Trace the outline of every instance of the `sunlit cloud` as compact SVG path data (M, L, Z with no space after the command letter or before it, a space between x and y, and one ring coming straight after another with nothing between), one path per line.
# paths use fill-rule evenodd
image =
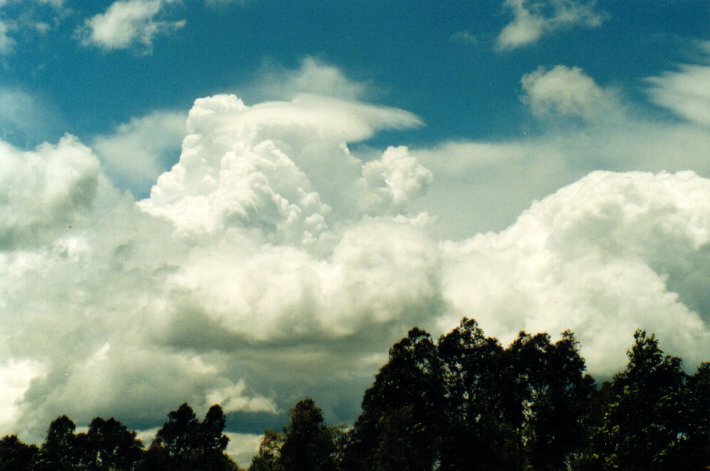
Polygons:
M532 44L540 40L543 36L574 27L600 27L606 16L594 9L594 1L580 0L504 0L504 7L513 14L513 19L500 33L497 39L497 45L500 50L510 50Z
M99 14L85 21L84 26L78 31L82 44L86 46L94 46L106 50L126 49L138 45L148 52L151 50L155 36L169 33L184 27L186 23L185 20L169 20L160 18L162 12L171 4L176 3L176 0L119 0L111 4L105 13Z

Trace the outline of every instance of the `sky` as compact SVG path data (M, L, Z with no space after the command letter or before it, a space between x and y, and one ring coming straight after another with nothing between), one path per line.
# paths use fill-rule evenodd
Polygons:
M519 332L575 332L590 373L604 379L623 367L637 327L657 334L665 351L682 357L689 371L710 358L710 27L710 4L704 0L323 1L219 0L0 0L0 431L40 442L51 419L65 413L84 426L95 416L114 416L147 436L183 401L202 413L217 402L229 413L230 450L245 463L265 427L279 428L296 400L312 395L331 423L352 423L363 392L387 357L387 349L415 324L437 336L452 329L464 315L477 319L486 333L508 342Z

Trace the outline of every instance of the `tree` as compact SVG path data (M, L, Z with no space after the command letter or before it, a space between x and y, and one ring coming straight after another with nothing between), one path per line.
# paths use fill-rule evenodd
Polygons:
M456 329L441 337L438 343L438 351L441 359L444 388L444 410L445 424L443 432L441 450L441 470L476 469L500 469L502 461L501 456L511 435L506 419L500 394L503 378L503 350L496 338L486 338L475 320L464 318Z
M45 441L39 451L35 469L45 471L64 471L78 469L78 457L76 443L76 439L74 432L76 427L73 421L64 415L54 420L49 427Z
M229 471L238 469L236 465L224 452L229 440L223 433L226 422L222 409L219 405L215 405L210 408L202 422L198 421L193 409L187 404L183 404L175 411L171 411L168 415L168 420L157 433L155 439L140 465L140 469L149 470L190 470Z
M388 363L382 367L376 376L374 384L365 393L362 404L362 412L351 431L343 465L346 469L365 470L404 468L414 462L417 467L409 469L432 469L438 459L443 393L440 363L436 348L429 334L419 328L413 328L408 335L390 349ZM388 454L382 451L391 448L391 433L407 438L398 444L400 453ZM406 457L406 462L400 463L400 457Z
M218 405L212 405L208 411L199 426L199 430L197 456L198 463L202 463L205 469L216 470L230 470L237 469L236 464L224 453L230 439L223 432L226 425L226 419L222 408Z
M281 460L281 451L284 441L284 434L267 430L261 442L257 455L253 457L249 471L282 471Z
M335 470L334 458L335 450L332 434L326 425L321 411L310 397L300 400L290 412L290 423L284 428L284 442L280 452L280 462L284 471L298 471L307 470L318 471Z
M142 456L142 442L136 438L136 433L127 429L123 424L113 418L106 420L98 417L93 419L86 434L78 434L77 439L77 448L81 456L80 460L84 469L95 470L133 470Z
M696 373L687 379L684 403L685 409L686 427L674 458L679 465L678 469L702 469L710 463L710 363L706 362L699 366Z
M518 432L518 459L528 467L537 470L562 469L574 453L583 445L587 433L586 424L590 403L596 391L592 378L584 373L586 368L584 361L579 354L576 340L571 332L564 332L561 340L553 344L547 334L529 335L522 332L506 351L508 365L505 375L511 382L503 388L510 423Z
M31 469L32 464L38 452L38 448L34 445L28 445L19 440L16 435L11 435L0 438L0 471L10 471L27 470Z
M664 354L659 347L657 339L653 335L647 336L645 331L638 330L634 336L635 342L628 354L629 362L626 369L615 376L609 387L608 399L602 406L602 422L595 435L595 451L605 469L648 470L673 470L682 469L677 462L680 457L677 451L683 449L689 437L698 438L697 432L689 420L687 398L684 388L686 377L681 368L681 359Z

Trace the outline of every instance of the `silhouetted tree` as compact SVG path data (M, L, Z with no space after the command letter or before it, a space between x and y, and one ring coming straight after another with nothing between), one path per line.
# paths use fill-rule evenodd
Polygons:
M136 438L136 433L127 429L123 424L113 418L106 420L98 417L93 419L86 434L79 434L76 438L77 448L80 455L80 461L83 469L107 471L112 470L133 470L142 456L142 442Z
M464 318L459 327L439 339L438 350L442 365L444 388L444 410L445 424L441 441L441 470L501 469L501 455L511 434L508 425L500 396L503 368L503 350L496 338L486 338L476 321Z
M198 421L191 407L187 404L183 404L175 411L171 411L168 415L168 420L157 433L155 439L140 465L140 470L190 470L229 471L238 469L236 465L224 452L228 443L228 439L223 433L225 418L221 407L217 405L211 407L202 423Z
M32 464L38 452L38 446L26 444L20 440L16 435L11 435L0 438L0 471L18 471L31 469Z
M34 469L45 471L64 471L78 469L79 458L77 453L76 440L74 433L76 427L73 421L64 415L54 420L49 427L46 438L38 454Z
M248 471L282 471L281 460L281 451L284 441L284 434L269 430L267 430L262 440L257 454L253 458Z
M527 398L524 394L524 450L532 468L538 470L551 470L562 469L572 454L584 444L587 432L586 426L589 409L595 390L595 385L590 376L584 374L586 367L584 361L579 354L576 340L571 332L564 332L561 340L552 344L546 334L535 336L531 344L535 350L527 355L523 352L526 347L517 350L517 354L522 356L522 363L533 358L532 368L528 369L519 363L518 373L528 380ZM516 340L511 347L512 352L521 345ZM535 352L540 353L541 357L537 358Z
M431 469L437 461L441 423L443 392L441 369L438 354L429 334L415 327L407 336L391 348L388 363L382 367L376 376L374 384L365 393L362 405L362 412L350 434L343 466L347 469L362 470L405 468L415 462L417 467L409 469ZM384 452L392 447L392 434L399 435L398 454L388 454ZM401 457L406 457L406 462L400 462Z
M646 331L637 331L634 336L636 342L628 353L629 361L626 370L616 375L609 387L608 399L602 406L602 423L595 436L595 450L600 465L607 469L644 470L680 470L676 451L681 450L688 437L697 436L688 420L688 406L684 392L685 376L681 369L681 359L663 354L654 335L646 337Z
M680 469L697 470L707 468L710 463L710 363L706 362L699 366L696 373L687 380L684 402L685 418L686 416L685 430L680 438L679 452L674 455Z
M321 471L329 471L335 469L334 455L335 451L332 434L326 425L321 411L312 399L307 397L296 404L289 414L291 420L284 430L284 442L281 448L280 457L280 462L284 471L300 471L304 470Z

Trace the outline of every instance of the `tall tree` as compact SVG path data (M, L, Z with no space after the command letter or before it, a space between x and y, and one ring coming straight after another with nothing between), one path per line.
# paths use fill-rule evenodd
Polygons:
M226 422L221 406L216 405L211 407L202 422L198 420L192 408L187 404L183 404L175 411L171 411L168 415L168 420L157 433L155 439L140 465L140 469L149 470L186 470L203 469L213 471L229 471L238 469L236 465L224 452L229 439L222 433Z
M280 462L284 471L299 471L303 470L322 471L335 470L335 448L332 435L325 422L321 410L310 397L300 400L290 412L290 422L284 429L284 442L280 452Z
M212 405L199 426L199 436L198 441L197 459L206 469L215 470L229 470L236 469L235 463L227 456L225 452L229 439L223 432L226 425L226 419L222 407L218 405Z
M602 407L603 421L595 436L597 456L602 459L600 465L607 469L646 470L679 470L675 451L681 449L689 436L693 434L692 425L688 423L686 397L684 393L685 376L681 368L681 359L664 354L654 336L647 336L645 331L637 331L634 336L635 342L628 354L629 361L626 369L615 376L609 388L608 399Z
M49 427L46 438L39 452L37 462L36 460L35 469L43 471L66 471L78 469L78 458L76 443L76 437L74 433L76 427L73 421L64 415L54 420Z
M503 349L496 339L486 337L475 320L464 318L456 329L441 337L438 344L438 350L442 365L444 388L444 410L445 424L443 432L441 450L441 469L446 470L500 469L502 465L501 455L511 434L506 419L500 395L503 378Z
M382 367L376 376L374 385L365 392L362 404L362 412L350 434L344 465L346 469L367 470L399 468L417 470L431 469L437 461L440 435L443 392L440 363L436 348L429 334L415 327L408 335L390 349L388 363ZM396 443L398 453L392 453L394 435L401 439Z

